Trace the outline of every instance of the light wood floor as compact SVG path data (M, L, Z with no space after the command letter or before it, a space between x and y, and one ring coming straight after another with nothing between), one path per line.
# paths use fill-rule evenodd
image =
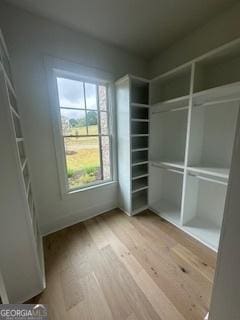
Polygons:
M119 210L115 210L100 216L55 233L45 238L45 249L47 288L34 302L48 304L50 320L91 320L152 320L191 320L203 319L208 310L213 280L216 257L214 253L173 226L149 211L130 218Z

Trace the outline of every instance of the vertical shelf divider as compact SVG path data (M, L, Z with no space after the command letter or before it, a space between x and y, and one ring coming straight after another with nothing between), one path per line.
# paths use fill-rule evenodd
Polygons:
M192 113L193 103L194 83L195 77L195 62L193 62L191 66L190 88L189 93L189 98L188 115L188 119L186 137L185 153L184 166L183 180L182 195L181 210L180 225L182 226L184 222L184 216L185 200L186 194L187 174L188 159L189 151L190 138L191 124Z

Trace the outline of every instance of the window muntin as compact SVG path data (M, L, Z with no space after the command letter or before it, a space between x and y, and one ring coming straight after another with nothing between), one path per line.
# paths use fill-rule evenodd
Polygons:
M92 185L101 183L112 180L111 141L111 134L109 126L109 122L108 85L100 83L93 83L89 81L77 80L73 80L65 77L57 76L58 101L60 114L62 139L64 147L66 168L65 172L67 184L67 189L70 191Z

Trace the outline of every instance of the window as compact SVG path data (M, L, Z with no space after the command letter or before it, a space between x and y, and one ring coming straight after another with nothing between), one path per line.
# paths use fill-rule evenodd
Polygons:
M112 136L111 135L109 99L108 98L108 84L100 82L94 82L69 78L60 76L57 76L58 106L63 148L64 152L65 174L68 192L70 191L112 180L111 145Z

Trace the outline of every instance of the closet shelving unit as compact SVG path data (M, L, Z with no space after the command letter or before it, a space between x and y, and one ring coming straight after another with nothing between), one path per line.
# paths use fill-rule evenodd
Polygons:
M127 75L116 82L117 109L118 147L118 158L119 194L119 205L123 211L130 215L136 214L148 208L148 190L149 186L148 182L149 172L149 101L149 81L132 75Z
M3 36L0 30L0 84L1 110L0 125L3 131L1 137L3 142L1 151L4 155L3 162L1 162L2 169L9 166L9 171L5 170L8 179L11 183L5 184L3 179L1 179L5 193L9 192L9 196L2 199L0 207L1 208L2 218L6 223L14 226L18 226L18 231L19 235L18 240L14 237L15 241L11 245L9 252L5 252L3 247L0 251L6 254L1 258L0 269L7 295L3 302L6 303L14 303L23 302L42 291L45 286L44 268L42 242L42 238L39 231L37 215L32 189L29 162L26 153L25 143L21 123L21 115L18 108L17 99L12 80L9 56ZM5 245L8 237L2 229L1 234L2 237L0 242ZM9 205L5 204L5 198L10 202L15 202L17 207L14 209ZM17 272L20 272L28 277L28 282L24 276L20 279ZM17 288L11 282L18 283ZM10 186L13 182L13 187ZM16 260L14 266L14 259Z
M235 133L237 116L239 111L240 95L240 75L238 71L240 66L240 41L237 40L183 65L152 80L150 87L151 98L150 119L150 158L149 181L149 208L159 215L191 235L217 252L222 221Z

